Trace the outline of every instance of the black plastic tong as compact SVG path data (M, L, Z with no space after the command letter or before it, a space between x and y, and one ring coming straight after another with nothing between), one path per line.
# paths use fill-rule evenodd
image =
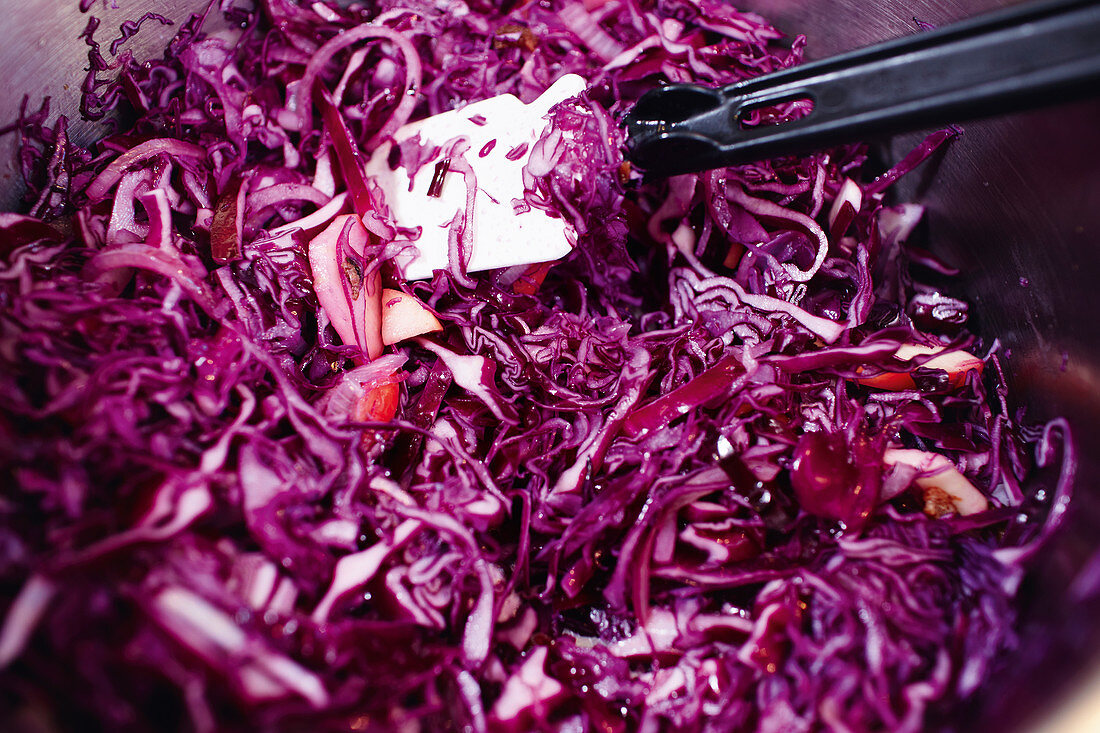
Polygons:
M1044 0L993 12L947 26L719 88L680 83L646 93L625 117L630 160L651 175L674 175L814 150L877 136L990 116L1100 93L1100 2L1096 0ZM773 125L745 126L742 122L750 112L800 99L812 100L813 110L802 118Z

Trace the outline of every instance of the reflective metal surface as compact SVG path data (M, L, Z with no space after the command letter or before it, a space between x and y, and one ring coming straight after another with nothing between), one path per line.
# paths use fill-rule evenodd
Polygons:
M1004 344L1007 375L1019 404L1036 420L1066 414L1073 424L1081 458L1076 497L1065 530L1024 587L1022 653L988 686L968 719L955 724L958 730L1006 731L1038 730L1061 733L1100 730L1095 705L1100 678L1090 672L1100 648L1100 581L1090 581L1084 571L1100 546L1100 150L1100 103L1091 101L969 125L947 154L907 180L901 195L929 205L929 234L936 252L965 271L958 291L973 302L977 331ZM87 46L76 39L89 17L76 11L76 0L22 0L5 4L5 20L0 29L0 125L15 116L23 93L53 95L55 108L73 111L87 64ZM918 30L916 19L937 25L1007 3L989 0L747 0L741 4L771 18L781 29L808 35L808 56L817 58ZM180 21L200 1L127 0L114 10L111 0L99 0L92 11L105 19L96 38L113 39L121 22L149 9ZM0 204L10 204L18 194L10 135L0 141ZM150 26L122 47L140 56L173 31ZM885 157L896 160L920 135L885 141ZM86 142L101 129L96 125L74 125L73 138ZM1085 707L1064 713L1074 694Z
M191 13L207 4L201 0L97 0L87 13L80 12L78 0L6 0L0 7L0 128L18 118L24 96L29 95L27 105L30 110L36 110L44 97L49 97L51 113L65 112L69 119L71 140L83 145L101 136L105 127L101 124L79 122L79 105L81 86L90 67L89 56L90 47L80 36L94 15L100 22L92 37L101 44L101 51L109 63L113 58L109 49L113 40L120 35L120 25L150 12L163 16L176 25L165 26L155 21L145 21L137 35L119 45L118 54L131 53L140 60L160 55L166 43ZM0 210L9 210L17 204L22 191L18 165L15 159L16 136L10 133L0 138ZM107 78L109 70L101 73Z

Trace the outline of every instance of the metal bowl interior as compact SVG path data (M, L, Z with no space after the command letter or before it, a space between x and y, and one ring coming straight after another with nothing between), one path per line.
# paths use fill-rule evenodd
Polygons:
M973 302L977 331L988 340L998 338L1004 347L1006 375L1018 405L1036 420L1065 415L1072 423L1080 456L1078 487L1067 524L1023 585L1022 650L1001 675L986 687L968 720L957 723L959 730L1082 730L1080 721L1050 723L1066 695L1089 678L1089 670L1100 658L1099 571L1088 572L1100 546L1100 320L1096 317L1100 270L1100 102L1091 101L969 124L950 150L908 180L898 197L927 204L930 242L935 252L962 269L957 292ZM0 124L17 117L25 93L34 107L42 96L52 97L51 110L78 118L79 89L88 65L89 47L78 39L90 16L79 12L75 1L25 0L11 5L0 31ZM785 31L808 35L808 56L817 58L918 30L914 18L937 25L1006 3L1001 0L747 0L741 4L764 15ZM205 1L144 0L137 2L95 4L105 31L150 10L180 23ZM17 206L21 191L12 134L0 139L0 209ZM142 59L162 46L175 30L152 22L121 48ZM888 159L897 159L921 136L911 135L877 143ZM74 140L83 144L104 133L103 123L75 123L70 130Z

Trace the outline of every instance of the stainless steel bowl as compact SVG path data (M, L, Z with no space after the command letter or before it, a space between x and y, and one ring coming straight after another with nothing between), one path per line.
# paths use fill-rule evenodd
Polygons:
M1080 456L1077 490L1068 521L1023 587L1022 648L1006 673L989 683L959 730L1078 733L1100 729L1100 581L1090 582L1088 571L1100 548L1100 193L1100 101L1089 101L969 125L944 157L906 181L902 197L920 200L929 207L930 232L935 251L964 270L958 291L974 304L977 332L1004 343L1008 378L1015 400L1034 420L1066 415L1073 425ZM16 117L23 94L52 96L52 110L75 118L80 87L88 62L88 47L77 39L90 17L77 11L77 0L23 0L6 4L0 40L0 124ZM808 56L817 58L918 30L915 19L940 24L1007 3L1000 0L745 0L744 7L764 14L784 30L808 35ZM205 0L130 0L113 9L111 0L101 0L92 11L103 20L100 36L148 10L181 22ZM0 208L15 206L20 194L11 134L0 140ZM121 47L139 58L147 57L174 32L153 23ZM103 132L102 125L73 123L72 139L85 143ZM887 155L896 158L920 138L914 134L887 142Z
M173 27L153 21L142 24L141 32L121 45L119 53L131 52L138 59L147 59L160 54L181 23L206 4L200 0L137 0L119 3L112 0L98 0L87 13L80 13L78 0L19 0L3 3L0 29L0 127L18 118L25 96L28 110L36 110L43 99L48 97L53 119L61 112L71 120L70 137L75 143L84 145L102 136L106 128L103 124L79 122L79 106L81 87L88 69L90 46L79 38L93 16L101 22L96 39L109 39L117 36L120 25L151 11L173 22ZM23 189L15 155L16 137L10 134L0 138L0 210L8 211L17 206ZM102 51L109 60L109 49L105 46Z

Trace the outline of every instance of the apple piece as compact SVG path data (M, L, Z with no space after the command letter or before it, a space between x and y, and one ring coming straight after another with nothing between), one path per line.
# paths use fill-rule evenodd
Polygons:
M903 361L909 361L918 356L937 355L919 366L943 370L949 374L949 384L956 389L965 382L966 376L970 371L976 371L980 374L984 367L984 361L964 350L945 351L944 347L937 347L914 344L903 344L895 351L894 358ZM890 391L900 391L917 387L909 370L902 372L885 372L869 377L859 377L854 380L863 385Z
M848 228L862 206L862 189L851 179L846 177L827 216L828 228L831 236L834 240L838 240Z
M443 331L443 326L431 311L415 297L404 292L388 288L382 290L381 305L381 338L384 345L391 345L430 332Z
M918 473L914 481L924 494L926 514L937 517L952 513L964 516L986 510L989 505L986 498L955 466L950 460L940 454L912 449L887 449L883 456L883 464L890 467L900 464L916 469Z
M384 349L381 331L381 283L378 271L364 272L365 250L369 237L358 216L352 214L335 217L331 224L312 239L308 246L308 256L312 271L314 288L319 303L345 345L358 345L370 360L378 358ZM347 245L358 260L346 254L340 263L340 239L345 236Z

